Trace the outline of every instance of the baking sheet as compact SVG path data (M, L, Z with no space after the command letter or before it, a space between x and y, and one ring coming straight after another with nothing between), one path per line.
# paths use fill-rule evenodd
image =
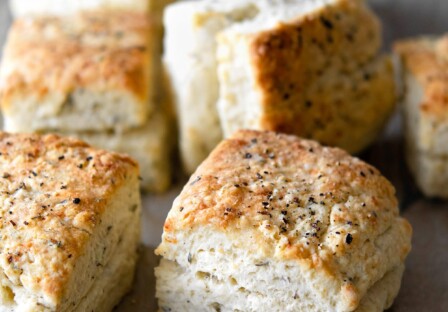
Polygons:
M431 201L423 198L416 188L405 165L403 155L403 142L401 132L401 122L397 113L389 124L383 136L367 151L360 156L379 168L395 185L403 214L409 219L414 228L413 249L408 259L400 293L391 311L395 312L448 311L448 248L448 203ZM163 222L174 198L180 191L184 178L178 178L176 185L168 193L158 196L144 195L143 225L141 255L132 292L127 296L115 310L121 312L129 311L144 312L157 311L154 295L155 288L153 270L158 261L154 254L154 249L160 241ZM384 49L389 49L391 42L397 38L426 34L439 34L448 31L448 0L373 0L369 1L382 20L386 45ZM0 44L3 44L10 21L6 0L0 0Z

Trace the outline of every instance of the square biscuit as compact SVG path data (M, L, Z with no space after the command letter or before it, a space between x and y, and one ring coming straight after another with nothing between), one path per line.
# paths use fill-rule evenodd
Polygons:
M335 311L380 312L390 307L399 290L405 259L411 248L411 225L400 216L394 187L375 168L337 148L324 147L315 142L280 133L242 130L222 142L198 168L174 202L165 222L162 242L155 252L163 258L155 272L157 280L156 293L161 311Z
M448 36L438 38L425 37L400 41L395 44L395 52L401 61L403 78L405 82L405 91L402 111L403 111L408 163L415 176L418 186L427 196L448 198L448 190L446 186L448 182L448 174L446 169L448 165L448 100L446 95L448 91Z
M110 311L130 288L133 278L139 240L141 203L139 191L138 164L127 156L95 149L78 140L50 135L34 135L0 133L0 192L2 200L0 274L0 311Z
M297 0L293 1L206 1L180 2L167 7L165 18L166 35L164 60L173 81L180 122L181 150L187 171L192 172L220 140L221 136L228 137L236 130L245 128L285 132L316 139L326 144L342 147L353 153L358 152L371 143L387 120L395 104L395 92L392 67L388 58L380 56L381 30L378 19L363 1L338 0L310 1Z
M157 64L160 47L158 40L159 27L151 23L151 19L144 13L117 10L115 11L96 11L82 12L68 17L46 16L19 19L15 21L10 31L4 52L0 76L0 103L5 123L5 130L13 132L28 132L44 130L91 131L127 129L144 125L154 107L155 76L160 69Z

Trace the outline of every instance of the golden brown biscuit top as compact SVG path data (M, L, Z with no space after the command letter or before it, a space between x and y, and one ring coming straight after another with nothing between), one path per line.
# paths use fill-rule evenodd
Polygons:
M218 231L230 236L236 247L256 252L266 259L294 261L327 277L323 282L336 281L346 306L355 309L366 290L389 270L402 262L410 250L411 227L404 219L400 218L393 186L373 167L337 148L324 147L315 142L277 133L242 130L220 144L197 170L174 203L165 223L162 243L155 252L172 260L177 251L176 244L184 244L190 233L213 231Z
M145 99L147 92L147 77L146 68L148 64L148 37L150 26L150 22L144 13L116 11L93 11L80 13L71 17L38 17L31 19L19 19L15 21L10 31L4 54L1 77L1 91L5 96L25 93L42 96L50 92L69 92L76 88L88 87L97 89L101 91L113 89L117 89L131 92L140 98Z
M289 242L283 251L283 256L293 258L308 257L312 249L326 249L331 252L342 252L352 248L364 241L367 235L376 236L384 232L399 214L394 187L373 167L337 148L322 147L317 143L282 134L244 130L238 132L231 138L222 142L202 165L198 169L175 202L165 225L167 237L173 232L210 223L220 229L252 227L271 233L276 237L284 237Z
M40 292L56 300L61 297L75 265L94 229L99 223L110 196L129 176L138 174L138 165L131 159L126 156L95 149L78 140L61 138L55 135L40 136L36 135L13 135L1 132L0 137L0 201L1 205L0 228L0 264L2 271L13 284Z
M395 51L402 59L405 70L409 72L422 86L424 90L424 101L421 106L422 112L436 118L442 118L444 119L448 117L448 35L439 39L429 38L414 39L401 41L395 44Z

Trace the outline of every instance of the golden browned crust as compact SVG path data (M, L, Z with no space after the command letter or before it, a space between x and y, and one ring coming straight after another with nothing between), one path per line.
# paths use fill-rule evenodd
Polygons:
M342 282L341 293L348 306L354 309L367 289L387 272L404 260L410 249L411 226L406 221L400 218L393 186L373 167L339 149L323 147L317 143L282 134L243 130L221 143L209 157L197 170L174 203L165 223L162 243L156 251L164 256L183 237L205 226L210 226L219 231L233 233L239 242L245 237L257 242L256 249L265 251L266 256L284 260L295 260Z
M405 40L396 43L394 47L395 52L401 57L405 71L414 77L424 90L424 97L420 107L421 112L427 116L437 119L446 119L448 116L448 35L438 39L432 38L425 38Z
M261 91L262 114L260 123L262 129L290 133L315 139L325 144L342 147L352 153L359 152L371 142L391 112L395 102L392 68L390 65L379 65L379 69L369 65L377 56L381 42L380 24L374 14L359 1L340 0L300 19L279 26L274 29L251 36L251 56L256 85ZM352 137L356 133L361 133L360 137Z
M78 140L61 138L55 135L40 136L36 135L13 135L1 132L0 137L0 189L2 208L0 223L1 240L0 247L0 264L3 272L13 284L20 285L59 302L68 283L78 258L82 256L85 247L94 229L98 224L111 196L123 183L127 177L138 175L138 165L129 157L92 148Z
M152 49L150 37L151 20L143 13L120 11L94 11L80 13L71 17L37 17L33 19L17 19L11 28L4 54L0 93L4 110L8 106L12 97L21 95L41 97L50 92L66 94L77 88L88 88L100 91L119 90L129 92L142 101L142 105L147 105L148 86L152 73L149 66Z

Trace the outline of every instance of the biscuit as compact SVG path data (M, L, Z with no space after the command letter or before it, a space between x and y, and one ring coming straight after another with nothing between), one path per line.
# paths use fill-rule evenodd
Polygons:
M0 103L4 116L5 130L13 132L28 132L44 130L81 131L123 130L144 125L156 105L152 102L154 98L158 58L160 47L158 40L153 40L152 36L158 37L158 26L152 30L150 20L146 14L127 11L88 11L65 17L48 16L18 19L11 28L5 48L0 76Z
M245 128L286 132L318 140L325 144L342 147L352 153L358 153L374 140L392 111L396 100L392 66L389 59L380 55L381 39L380 22L363 1L345 0L305 1L260 1L247 0L243 1L204 1L176 3L167 7L165 18L166 34L164 59L173 82L179 114L181 149L185 166L188 172L192 172L220 140L222 135L228 137L236 130Z
M394 188L375 168L337 148L322 147L318 143L283 134L243 130L221 143L199 167L174 203L165 223L162 242L155 252L164 258L156 270L158 306L164 311L380 311L390 306L399 289L405 259L411 248L411 225L400 216Z
M1 276L0 299L0 311L110 311L130 288L136 263L140 232L140 221L141 203L139 191L138 164L127 156L95 149L78 140L50 135L32 135L0 133L0 170L2 177L0 181L2 207L1 230L2 243L0 259Z
M446 186L448 182L448 111L447 107L448 101L446 94L448 90L448 36L440 38L432 38L428 37L401 41L395 44L395 51L401 60L406 90L402 107L406 142L406 154L408 162L418 185L425 195L433 197L441 197L448 198L448 190Z

